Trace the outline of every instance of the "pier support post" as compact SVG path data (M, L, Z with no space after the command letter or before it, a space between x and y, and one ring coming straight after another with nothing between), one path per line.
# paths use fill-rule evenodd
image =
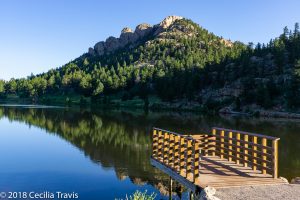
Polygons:
M172 200L172 192L173 184L173 180L170 176L169 185L169 200Z

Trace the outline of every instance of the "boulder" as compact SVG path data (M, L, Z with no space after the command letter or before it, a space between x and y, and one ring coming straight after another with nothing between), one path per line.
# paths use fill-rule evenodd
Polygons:
M291 184L300 184L300 177L295 177L297 178L294 178L291 180Z
M201 191L198 199L201 200L220 200L220 199L214 196L216 192L216 189L212 187L208 186L206 187Z

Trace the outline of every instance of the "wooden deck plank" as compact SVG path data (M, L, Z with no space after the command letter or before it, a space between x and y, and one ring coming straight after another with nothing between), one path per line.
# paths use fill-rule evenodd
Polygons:
M229 161L225 159L220 159L220 157L214 156L204 156L200 164L201 168L200 173L201 171L200 177L195 184L203 188L207 186L211 186L217 188L231 187L242 186L267 185L274 184L284 184L285 182L280 179L274 179L271 175L267 174L262 174L261 171L254 170L250 167L246 167L241 164L236 164L235 162Z
M185 170L182 171L180 175L176 173L176 169L169 168L169 170L162 170L169 174L170 170L173 171L172 177L178 180L178 177L181 177L179 181L187 187L191 187L191 184L193 184L201 188L205 188L206 186L210 186L216 188L240 187L243 186L269 185L285 184L284 180L278 179L274 179L271 175L267 174L263 174L258 170L254 170L250 167L246 167L241 164L236 164L235 162L224 159L220 159L220 157L216 156L203 156L200 162L200 178L193 183L193 177L189 174L185 179ZM160 166L164 166L164 168L168 168L168 166L163 164ZM153 159L159 162L159 160ZM175 173L177 176L174 176ZM182 180L186 180L185 182ZM195 187L192 188L195 189Z

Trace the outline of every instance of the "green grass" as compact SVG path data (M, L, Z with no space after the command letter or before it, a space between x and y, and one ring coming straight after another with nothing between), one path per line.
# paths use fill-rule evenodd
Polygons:
M4 97L6 98L0 98L0 103L11 104L30 104L32 103L32 99L30 98L18 98L20 97L14 94L10 94L6 96Z
M74 94L68 94L66 95L45 95L41 97L40 97L38 101L44 104L48 104L65 105L77 105L86 104L90 104L90 98L85 97L80 95Z
M110 95L106 97L108 98L110 103L108 104L113 104L111 105L121 107L134 108L144 108L145 104L145 101L137 96L131 99L123 101L119 94L115 94L117 95ZM160 103L162 101L156 96L150 96L148 97L149 105L150 106L156 103Z
M141 99L137 97L134 98L130 100L123 101L120 99L112 99L111 101L112 103L122 107L143 107L144 105L144 101Z

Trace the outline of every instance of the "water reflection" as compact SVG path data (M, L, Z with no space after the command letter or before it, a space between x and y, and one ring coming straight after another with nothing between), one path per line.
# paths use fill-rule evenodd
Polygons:
M300 135L299 131L300 125L299 121L288 120L252 119L254 118L226 117L200 116L196 114L186 113L179 113L165 112L161 113L155 112L145 113L141 111L125 111L111 110L103 111L57 108L44 108L4 107L0 107L0 119L4 117L8 118L12 123L16 121L40 128L51 134L57 135L78 148L92 161L102 166L102 168L113 168L119 180L123 180L129 178L135 185L150 185L159 190L161 194L168 195L169 178L150 165L151 143L149 134L152 127L160 127L170 130L183 133L190 133L209 132L212 126L216 126L234 129L245 130L253 132L263 133L281 138L279 146L279 175L291 179L300 175ZM180 196L184 189L175 183L173 187L174 195Z
M152 167L149 160L151 151L151 142L148 134L152 124L147 124L143 117L139 115L129 114L125 112L105 112L97 113L86 110L75 110L47 108L32 108L10 107L0 107L0 118L6 117L13 122L17 121L46 130L50 134L55 134L66 140L84 152L85 155L105 169L113 168L119 180L124 180L128 177L135 185L151 185L158 190L163 195L168 195L168 186L169 178L158 170Z

